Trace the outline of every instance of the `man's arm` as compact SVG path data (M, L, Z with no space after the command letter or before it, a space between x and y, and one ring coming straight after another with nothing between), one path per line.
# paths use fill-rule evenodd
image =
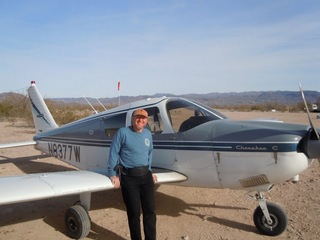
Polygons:
M149 170L152 171L152 167L151 169L152 164L153 150L153 141L151 133L150 134L150 140L151 138L149 152L148 157L149 157L148 161L149 159ZM156 174L152 174L154 183L156 183L158 180L158 178Z
M119 130L115 135L112 141L112 143L110 147L108 163L108 166L107 173L111 181L115 188L119 188L120 186L120 181L118 176L117 175L116 167L118 163L119 157L120 157L119 154L121 146Z

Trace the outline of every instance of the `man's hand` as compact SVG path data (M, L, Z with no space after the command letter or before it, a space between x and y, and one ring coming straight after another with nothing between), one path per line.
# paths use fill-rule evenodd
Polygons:
M159 180L158 179L157 175L153 174L152 173L153 178L153 182L155 183Z
M120 181L118 176L111 176L110 179L112 183L114 186L115 189L120 188Z

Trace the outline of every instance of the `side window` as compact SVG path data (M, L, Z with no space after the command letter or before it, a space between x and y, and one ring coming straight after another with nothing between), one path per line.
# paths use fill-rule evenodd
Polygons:
M194 110L189 109L185 108L178 108L170 110L169 109L169 113L171 120L172 126L175 132L180 132L185 131L183 128L184 123L190 118L193 116L194 116Z
M153 107L153 108L144 109L148 112L149 117L148 118L148 124L147 126L150 131L154 134L158 134L162 133L163 129L163 124L161 116L158 108L157 107Z
M113 138L113 137L120 127L125 127L126 119L126 113L122 113L120 114L119 114L111 116L106 116L104 119L104 128L105 136L108 138Z
M84 121L78 124L73 125L59 129L55 135L53 136L57 137L70 138L91 139L95 139L95 140L103 138L103 136L101 132L101 123L100 119L95 118L97 119L91 119L88 121Z

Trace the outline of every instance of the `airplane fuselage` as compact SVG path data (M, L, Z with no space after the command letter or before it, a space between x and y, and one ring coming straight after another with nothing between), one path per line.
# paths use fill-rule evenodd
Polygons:
M135 105L126 105L87 118L38 135L34 139L37 143L37 149L81 169L106 174L109 149L114 133L121 127L129 126L131 122L131 112L138 107L144 107L149 113L149 128L153 134L154 148L152 168L154 172L167 170L179 172L187 177L186 181L178 183L185 186L242 189L250 190L267 191L274 184L288 180L304 171L312 161L303 152L302 139L307 135L308 126L284 123L275 121L232 121L215 111L199 104L179 98L162 98L153 100L142 101Z

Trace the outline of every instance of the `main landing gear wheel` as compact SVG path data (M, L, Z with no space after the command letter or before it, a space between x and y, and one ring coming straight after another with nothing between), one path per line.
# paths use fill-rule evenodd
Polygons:
M274 236L280 235L287 227L288 222L286 213L285 212L279 205L272 203L266 202L268 203L266 203L269 214L271 221L268 222L260 206L258 206L254 212L253 219L254 219L254 223L257 229L265 235Z
M80 205L74 205L67 210L65 214L65 223L67 234L70 238L75 239L80 239L85 237L88 235L91 228L91 222L88 214L86 210Z

